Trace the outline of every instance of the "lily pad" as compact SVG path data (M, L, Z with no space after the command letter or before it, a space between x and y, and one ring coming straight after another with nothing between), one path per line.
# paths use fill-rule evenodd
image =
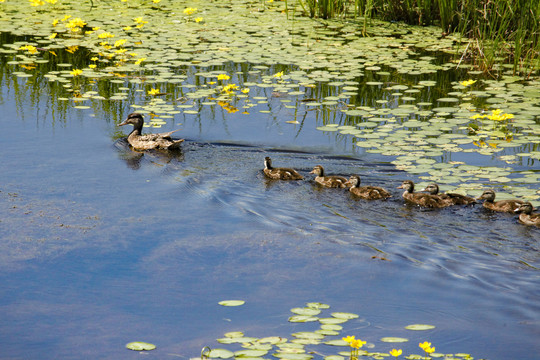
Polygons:
M421 331L430 330L435 328L436 327L432 325L422 324L413 324L405 326L405 329L410 330Z
M221 301L217 304L224 306L232 307L244 305L245 303L245 301L241 300L223 300L225 301Z
M131 350L138 351L148 351L153 350L157 347L153 344L152 344L144 342L131 342L127 344L126 343L126 348Z

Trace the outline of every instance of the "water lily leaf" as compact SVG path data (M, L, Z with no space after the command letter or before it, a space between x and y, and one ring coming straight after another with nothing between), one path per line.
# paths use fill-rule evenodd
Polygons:
M249 358L260 357L267 354L268 352L269 351L259 350L242 350L235 352L234 355L237 358Z
M231 307L236 306L240 306L245 304L245 301L241 300L223 300L225 301L221 301L217 304L224 306L229 306Z
M208 355L211 358L216 358L227 359L233 357L235 354L232 352L226 349L222 349L218 348L219 349L211 349L211 350Z
M412 324L410 325L405 326L405 329L410 330L421 331L434 329L436 327L432 325L422 324Z
M157 347L153 344L152 344L144 342L131 342L127 344L126 343L126 348L131 350L138 351L148 351L153 350Z
M345 319L349 320L350 319L354 319L359 317L359 315L351 313L341 312L335 312L331 313L332 316L339 319Z
M384 337L380 339L383 342L395 343L408 342L409 340L409 339L398 337Z
M295 315L297 316L293 316L288 319L289 322L313 322L318 320L318 318L316 317L311 316L307 315Z

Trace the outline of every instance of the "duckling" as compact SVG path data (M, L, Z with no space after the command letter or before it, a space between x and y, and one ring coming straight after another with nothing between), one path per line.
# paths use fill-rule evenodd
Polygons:
M354 195L359 197L363 199L371 200L384 199L391 197L391 194L386 190L380 187L374 186L360 186L360 176L356 175L351 175L349 179L345 184L346 186L350 186L349 191Z
M495 190L489 189L484 191L480 197L476 198L476 200L485 200L483 203L483 207L490 210L509 213L514 213L514 210L524 203L524 201L516 199L506 200L502 200L495 202Z
M525 202L513 211L516 213L520 213L519 218L519 222L523 224L528 225L536 226L540 227L540 213L532 213L533 209L533 205L529 202Z
M132 113L121 123L117 126L123 126L129 124L133 125L133 129L127 138L128 143L136 150L149 150L156 149L175 150L180 148L180 145L185 139L176 140L171 138L171 135L178 130L165 133L148 134L142 135L142 130L144 122L142 114L137 113Z
M468 205L477 203L474 198L459 194L455 193L439 193L439 186L433 182L420 191L427 192L432 195L440 197L443 201L448 202L452 205Z
M315 182L325 187L336 188L345 188L347 180L345 177L335 175L329 176L324 176L324 169L321 165L317 165L310 173L316 175Z
M403 197L406 201L423 207L434 208L443 208L451 205L449 204L451 203L443 201L441 198L430 194L420 193L414 193L414 183L409 180L405 180L402 184L398 189L405 189L405 192L403 193Z
M276 180L302 180L303 176L299 174L296 170L289 168L276 168L272 167L272 161L270 157L265 157L264 163L265 167L263 171L266 177Z

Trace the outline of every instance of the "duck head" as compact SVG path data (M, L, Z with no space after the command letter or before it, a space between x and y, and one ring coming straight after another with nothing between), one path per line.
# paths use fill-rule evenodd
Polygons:
M134 129L141 131L144 123L143 115L139 113L132 113L128 115L128 116L122 123L118 124L118 126L122 126L130 124L134 126Z
M434 184L430 184L420 191L425 192L427 192L432 195L436 195L439 193L439 189L438 185L433 183Z
M490 202L493 202L495 199L495 191L491 189L487 189L489 190L485 190L476 200L486 200Z
M322 166L320 165L318 165L313 168L313 170L309 173L314 174L317 176L324 176L324 170Z
M405 180L398 188L399 189L404 189L408 192L412 193L414 190L414 185L413 181L409 180Z
M514 210L514 213L524 213L529 215L532 213L533 209L533 207L531 203L530 202L526 202L522 204L519 207Z
M265 157L264 162L265 169L272 169L272 161L270 157Z
M345 184L345 186L349 186L355 188L353 187L358 187L360 184L360 176L356 175L351 175L349 179Z

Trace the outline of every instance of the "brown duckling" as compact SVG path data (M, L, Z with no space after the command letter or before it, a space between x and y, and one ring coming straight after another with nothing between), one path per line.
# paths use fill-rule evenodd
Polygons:
M403 193L403 197L406 201L423 207L434 208L442 208L452 205L448 202L443 201L441 198L430 194L422 193L414 193L414 182L406 179L398 189L405 189L405 192Z
M495 202L495 190L489 189L483 192L481 196L475 200L485 200L483 203L483 207L494 211L505 212L510 213L514 213L514 210L524 203L524 201L516 199L506 200L502 200Z
M455 193L439 193L439 186L433 182L420 191L427 192L434 196L440 197L443 201L448 202L452 205L467 205L474 204L477 202L474 198L466 196L461 194Z
M520 213L519 218L519 222L523 224L528 225L536 226L540 227L540 213L532 213L533 209L533 205L529 202L525 202L513 211L516 213Z
M299 174L296 170L289 168L276 168L272 167L272 161L270 157L265 157L264 163L265 167L263 171L266 177L276 180L302 180L303 176Z
M117 126L121 126L129 124L133 125L133 129L127 138L128 143L136 150L149 150L156 149L175 150L180 148L180 145L185 139L176 140L171 138L171 135L178 130L165 133L148 134L142 135L142 130L144 122L142 114L136 113L132 113L122 122Z
M380 187L374 186L360 186L360 176L356 175L351 175L349 179L345 184L346 186L350 186L349 191L354 195L359 197L363 199L371 200L384 199L391 197L391 194L386 190Z
M336 188L345 188L346 186L345 184L347 181L346 177L334 175L329 176L325 176L324 169L321 165L317 165L310 173L316 175L315 182L325 187Z

